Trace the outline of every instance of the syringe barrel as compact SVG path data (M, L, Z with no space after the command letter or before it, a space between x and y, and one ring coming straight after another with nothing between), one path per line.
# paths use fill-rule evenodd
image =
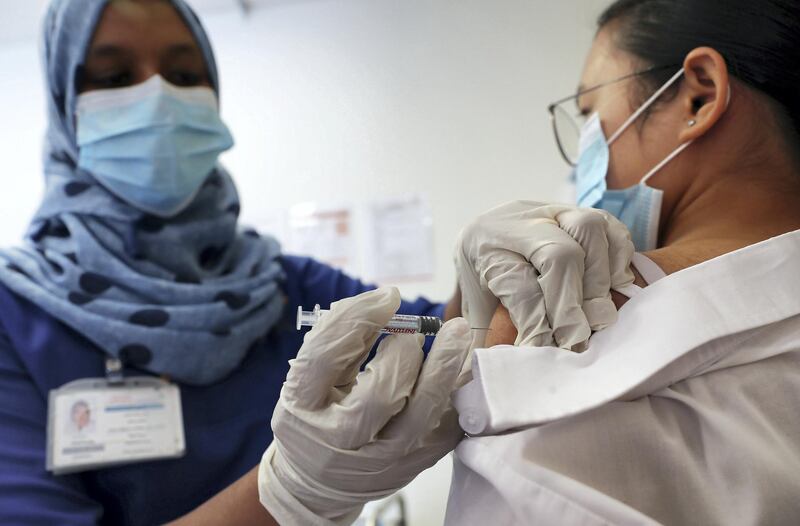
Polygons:
M439 317L406 315L399 314L394 316L380 332L387 334L422 334L428 336L436 335L444 323ZM298 307L297 316L297 329L299 330L304 326L309 326L313 327L323 315L327 314L329 311L320 309L318 304L313 311L303 311L302 306Z
M428 316L395 315L381 331L382 333L397 334L420 334L432 336L437 334L443 323L440 318Z

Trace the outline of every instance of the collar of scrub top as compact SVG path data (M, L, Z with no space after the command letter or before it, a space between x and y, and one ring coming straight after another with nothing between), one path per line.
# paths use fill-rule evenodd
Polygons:
M454 394L454 402L462 428L470 435L487 435L539 425L583 413L614 401L634 400L689 378L725 368L752 363L796 349L796 334L792 343L771 337L764 345L753 346L753 340L762 341L772 325L800 315L800 282L797 278L797 263L800 259L800 234L798 230L716 258L667 276L646 288L623 306L617 323L593 335L585 352L575 353L552 347L527 347L501 346L474 350L472 366L473 380Z

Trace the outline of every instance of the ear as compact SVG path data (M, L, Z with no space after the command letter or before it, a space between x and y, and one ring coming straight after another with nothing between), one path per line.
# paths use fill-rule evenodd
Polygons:
M683 143L698 139L711 130L727 110L730 85L727 65L721 54L712 48L708 47L700 47L691 51L684 60L684 81L680 96L684 99L683 103L687 122L686 128L679 134L679 141ZM689 125L689 121L694 121L694 125Z

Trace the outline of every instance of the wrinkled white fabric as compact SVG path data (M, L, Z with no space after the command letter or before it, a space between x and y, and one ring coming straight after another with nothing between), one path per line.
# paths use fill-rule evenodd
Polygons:
M364 503L382 498L398 490L453 449L463 435L450 401L451 393L456 389L471 341L468 323L460 318L447 322L440 330L428 356L424 361L421 348L424 338L416 335L393 335L382 340L374 357L363 372L358 372L378 336L378 332L396 312L400 305L400 296L396 288L384 288L334 303L330 311L306 337L297 357L293 360L272 418L274 440L263 456L259 471L259 493L261 502L281 525L350 524L357 517Z
M480 216L460 233L455 252L455 261L462 297L462 312L473 327L488 327L500 301L508 309L512 322L518 330L517 345L555 346L580 352L594 329L599 330L615 322L618 316L609 290L633 283L634 277L629 267L634 250L627 227L605 211L566 205L545 204L527 201L516 201L495 208ZM476 345L482 347L486 332L477 332Z
M621 309L618 323L594 335L585 354L576 354L553 348L496 348L475 350L472 383L457 393L455 404L463 417L474 411L472 421L486 423L483 432L505 433L467 439L458 446L447 524L653 524L795 524L800 516L800 350L800 234L798 230L662 278L633 298Z

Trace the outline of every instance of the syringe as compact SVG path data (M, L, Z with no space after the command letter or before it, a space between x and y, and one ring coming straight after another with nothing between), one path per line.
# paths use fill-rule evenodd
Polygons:
M399 314L392 317L386 326L382 328L379 332L387 334L422 334L426 336L432 336L436 335L444 323L440 318L431 316L425 316L403 315ZM304 326L314 327L319 319L330 311L323 310L316 304L313 311L304 311L301 305L297 311L297 330Z

